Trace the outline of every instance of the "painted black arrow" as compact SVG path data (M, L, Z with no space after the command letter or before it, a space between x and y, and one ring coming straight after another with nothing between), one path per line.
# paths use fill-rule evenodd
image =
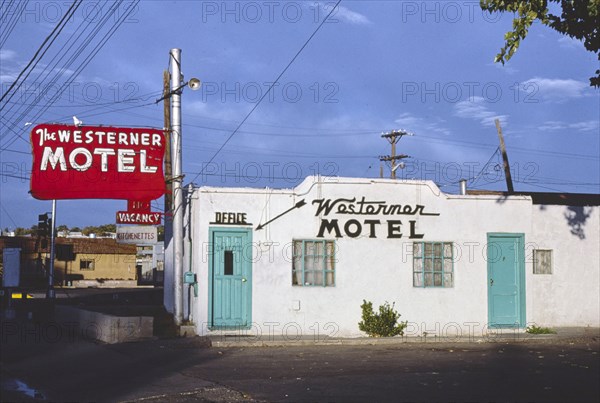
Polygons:
M263 224L259 224L256 228L256 230L260 230L272 222L288 213L295 209L299 208L305 205L306 203L304 199L303 199L299 201L294 205L294 206L280 214L268 221Z

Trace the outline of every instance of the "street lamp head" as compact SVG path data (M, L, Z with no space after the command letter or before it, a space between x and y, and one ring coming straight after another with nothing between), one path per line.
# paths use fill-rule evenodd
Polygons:
M197 78L191 78L188 82L188 87L192 90L194 91L199 89L201 85L201 81Z

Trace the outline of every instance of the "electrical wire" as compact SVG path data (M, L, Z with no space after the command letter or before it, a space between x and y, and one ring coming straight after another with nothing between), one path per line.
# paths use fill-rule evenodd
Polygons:
M28 63L22 70L6 92L0 97L0 102L2 102L7 95L11 92L17 83L19 83L17 87L8 100L16 93L25 80L19 82L24 73L34 64L25 79L26 79L29 74L35 67L39 61L48 50L52 44L60 34L66 25L66 21L70 18L80 5L83 0L75 0L65 14L57 24L50 34L46 38L42 43L34 55ZM43 50L42 56L36 61L41 51ZM47 48L46 46L47 41L51 41ZM0 112L5 107L0 106Z
M27 5L30 0L21 0L18 4L14 13L12 13L9 22L5 26L5 27L0 33L0 49L3 48L6 42L12 33L16 25ZM5 1L0 8L2 12L3 17L0 25L4 25L6 16L10 14L8 12L12 7L13 2L14 4L14 0L11 0L9 4L5 8L4 5Z
M218 155L235 135L241 127L257 108L271 91L281 78L287 71L317 33L324 24L338 7L342 0L338 0L329 13L317 27L313 32L278 76L272 83L253 107L242 120L217 151L213 155L208 162L209 165ZM202 174L203 170L193 178L191 182L193 182L198 176Z

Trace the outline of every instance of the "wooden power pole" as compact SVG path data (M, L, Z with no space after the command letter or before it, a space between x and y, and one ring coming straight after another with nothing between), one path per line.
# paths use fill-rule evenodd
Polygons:
M509 194L513 194L514 190L512 180L509 163L507 154L505 144L499 119L495 119L495 123L497 130L498 135L500 142L500 148L503 160L504 171L505 173L505 177Z
M391 146L391 155L385 156L380 156L380 161L391 162L391 179L396 179L396 168L397 170L396 160L399 160L410 157L404 154L396 155L396 145L402 136L407 135L413 135L403 130L392 130L391 132L387 133L381 135L381 137L387 139Z

